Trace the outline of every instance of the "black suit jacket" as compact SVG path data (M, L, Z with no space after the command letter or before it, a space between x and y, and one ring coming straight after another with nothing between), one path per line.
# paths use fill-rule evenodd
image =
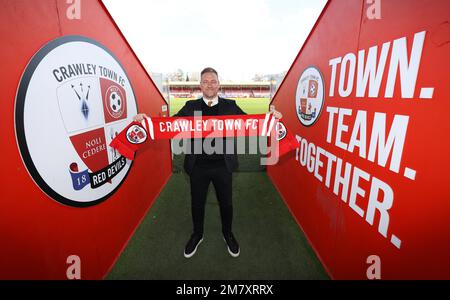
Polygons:
M236 103L234 100L226 99L218 97L218 115L242 115L246 114ZM179 117L188 116L194 116L194 112L197 111L201 112L202 108L203 97L199 99L187 101L178 113L173 116ZM235 171L238 167L238 160L236 151L232 154L225 154L224 156L225 162L227 169L231 172ZM194 167L196 158L195 154L191 150L191 154L186 154L184 161L184 170L190 175Z

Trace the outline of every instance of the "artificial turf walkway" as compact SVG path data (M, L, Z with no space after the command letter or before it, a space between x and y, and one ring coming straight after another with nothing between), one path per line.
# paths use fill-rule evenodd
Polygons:
M233 203L234 211L233 230L242 250L238 258L233 258L229 255L221 235L220 213L212 184L210 186L206 207L204 240L193 257L189 259L184 258L183 251L192 229L190 210L190 201L189 178L185 173L179 172L174 173L132 238L110 273L105 278L110 279L176 279L180 280L197 279L236 279L240 280L249 279L274 280L279 279L328 279L328 276L293 218L265 172L235 172L233 179Z

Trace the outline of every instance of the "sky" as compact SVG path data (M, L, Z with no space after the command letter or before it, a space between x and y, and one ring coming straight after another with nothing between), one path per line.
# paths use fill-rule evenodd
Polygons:
M277 74L289 69L304 42L327 1L325 0L102 0L105 5L141 61L149 73L170 73L180 69L185 72L199 72L205 67L214 67L222 80L239 81L251 80L255 74Z

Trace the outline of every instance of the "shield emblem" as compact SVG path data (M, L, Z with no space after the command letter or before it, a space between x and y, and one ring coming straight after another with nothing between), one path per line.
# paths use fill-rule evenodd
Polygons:
M106 123L114 122L126 118L127 112L127 102L125 90L118 84L110 80L104 78L100 78L100 83L102 98L104 115Z
M112 148L108 146L112 139L127 126L129 115L137 114L137 105L132 86L124 69L111 51L97 41L81 36L64 36L49 42L35 54L25 69L17 91L15 112L16 134L18 144L23 161L36 185L51 198L63 204L78 207L84 207L101 203L114 194L125 179L132 164Z
M315 80L309 80L308 87L308 98L316 98L317 96L318 86L318 82Z
M123 88L116 83L107 79L95 77L84 77L66 83L59 87L57 91L59 108L60 108L61 117L71 142L79 157L92 173L100 170L114 161L118 157L114 150L108 146L111 139L126 126L127 109L126 104L126 94Z
M307 106L308 101L307 100L306 98L301 98L300 101L300 112L304 114L306 114Z

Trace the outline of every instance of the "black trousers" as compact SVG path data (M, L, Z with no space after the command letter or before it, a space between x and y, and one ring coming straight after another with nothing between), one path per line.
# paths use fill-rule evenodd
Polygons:
M212 181L216 194L219 203L222 226L222 233L225 235L229 235L232 231L232 220L233 216L232 199L232 173L227 170L224 160L218 164L199 166L195 165L190 177L191 197L191 206L194 231L194 234L203 236L204 219L206 199L209 185Z

